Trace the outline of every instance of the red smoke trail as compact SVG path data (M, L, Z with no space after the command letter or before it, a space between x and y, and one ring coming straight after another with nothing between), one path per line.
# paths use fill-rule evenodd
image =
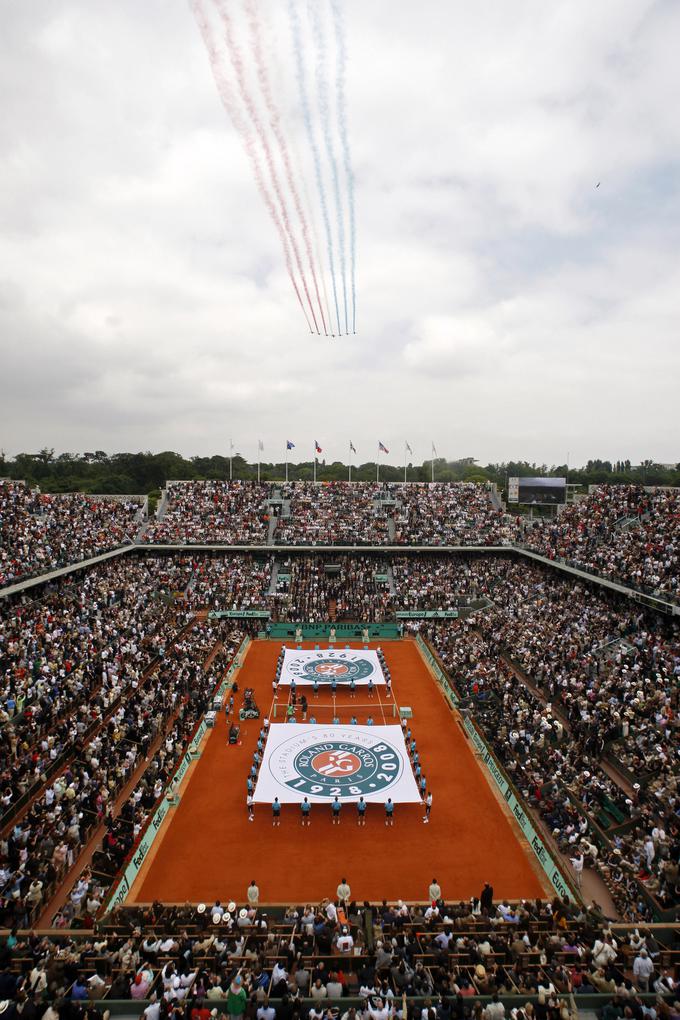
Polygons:
M268 139L254 102L248 90L242 56L234 37L231 18L226 9L225 0L215 0L225 31L225 39L236 75L240 94L262 145L274 190L278 200L282 219L287 232L317 333L320 334L296 240L290 224L287 206L280 185Z
M287 271L309 329L313 332L294 274L287 237L278 215L272 198L267 188L257 152L254 145L252 136L241 116L230 85L223 73L221 66L221 59L214 42L213 35L201 4L201 0L190 0L190 4L202 35L209 57L213 74L223 105L243 143L252 166L258 189L276 227L283 247Z
M258 77L274 134L280 149L285 169L287 182L293 197L296 211L300 221L303 238L325 335L328 335L324 313L319 291L314 259L310 242L307 222L294 178L287 143L281 128L281 117L273 97L266 65L263 56L261 27L257 6L258 0L244 0L253 39L253 47Z

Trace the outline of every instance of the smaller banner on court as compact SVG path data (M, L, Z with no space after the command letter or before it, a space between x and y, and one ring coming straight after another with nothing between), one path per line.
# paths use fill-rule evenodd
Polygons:
M271 725L254 793L254 802L271 804L276 796L281 803L299 803L306 797L310 802L330 804L336 797L343 803L358 801L361 796L368 802L385 803L389 796L394 803L417 802L421 800L400 726L329 726L285 723Z
M290 685L293 680L296 685L330 684L335 680L338 686L350 686L352 681L358 686L367 685L371 682L376 685L385 684L385 679L376 650L344 649L302 650L285 648L280 680L281 685Z

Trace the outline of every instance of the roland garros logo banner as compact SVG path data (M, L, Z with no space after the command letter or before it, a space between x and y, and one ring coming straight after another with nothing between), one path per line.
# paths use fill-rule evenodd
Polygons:
M284 658L280 680L281 685L289 685L294 681L296 685L331 685L334 681L337 686L367 685L371 682L376 685L385 684L385 680L376 650L339 649L311 650L298 650L286 648L284 654Z
M306 797L310 802L330 804L336 797L342 802L357 802L362 795L365 801L383 803L390 797L394 803L421 801L400 726L329 726L294 724L272 724L268 735L254 796L255 802L272 803L276 796L281 803L299 803Z

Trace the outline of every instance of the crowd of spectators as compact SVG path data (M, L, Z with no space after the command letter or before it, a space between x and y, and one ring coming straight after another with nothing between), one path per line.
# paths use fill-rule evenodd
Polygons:
M434 553L395 557L390 560L393 574L396 595L395 600L403 609L446 610L456 609L460 604L483 596L488 597L499 573L503 570L505 561L497 558L476 560L469 560L457 557L444 557Z
M371 556L275 558L264 550L261 555L164 558L149 554L119 558L58 583L34 601L13 599L0 607L0 789L3 832L0 842L0 912L5 925L26 925L35 919L97 825L106 823L106 835L95 867L81 873L55 923L89 923L155 807L241 634L193 617L198 610L274 608L273 617L320 622L340 618L373 621L389 618L395 608L456 609L459 597L487 598L491 607L461 621L422 625L493 749L566 855L591 865L605 878L622 917L644 923L652 914L644 890L664 910L680 907L680 800L678 796L678 684L680 677L679 629L622 598L514 557L448 558L432 554L383 560ZM214 518L227 536L266 526L267 487L233 483ZM402 509L423 504L423 522L409 512L402 522L402 540L427 542L428 514L443 506L442 533L465 534L464 516L456 517L451 499L426 486L427 496L403 500ZM637 519L621 533L632 537L665 514L678 517L670 495L637 500L632 492L623 517ZM339 495L345 519L364 529L387 489L370 487L369 509L346 509L355 496ZM115 818L111 805L143 761L145 772ZM433 993L465 997L457 980L433 980ZM301 536L317 510L303 510L309 498L284 492L284 499L299 500ZM587 527L602 540L616 522L605 513ZM601 989L624 994L606 968ZM502 993L510 987L502 980L488 983L488 991ZM593 984L582 966L579 981L587 989ZM491 520L498 513L482 489ZM671 565L675 554L672 543L663 547ZM394 576L395 594L390 594L389 567ZM268 592L278 570L276 594ZM659 554L646 550L644 564ZM235 958L227 948L221 964ZM193 524L206 526L198 511Z
M275 616L293 621L326 622L337 619L350 619L365 622L372 622L387 618L392 614L393 606L385 563L373 557L335 556L332 564L327 563L328 557L290 557L279 565Z
M144 761L144 772L117 814L111 810L112 797L97 811L97 821L104 821L106 829L100 850L95 854L92 864L79 874L66 901L52 921L55 927L74 925L90 927L115 877L129 859L176 769L201 718L212 706L212 696L224 673L225 667L240 645L243 635L239 630L224 631L205 622L194 625L187 634L171 643L157 670L148 677L143 687L136 690L114 719L118 729L87 746L82 756L85 772L94 774L87 786L100 782L92 759L99 763L108 754L112 761L131 761L131 770ZM159 745L149 760L156 737Z
M168 489L167 503L159 520L148 527L143 540L153 543L168 542L266 543L270 516L275 517L274 545L349 545L422 544L427 545L510 544L521 535L521 523L494 504L489 489L476 483L380 483L318 482L264 483L212 482L173 483Z
M281 491L282 497L289 505L289 516L283 516L278 520L274 540L279 545L309 544L314 545L381 545L389 541L388 512L382 501L386 487L377 483L356 483L340 482L320 483L296 482L283 485Z
M61 580L50 594L32 602L13 600L0 606L0 764L0 781L3 791L3 815L37 783L46 771L56 766L68 744L79 737L115 701L124 683L137 682L149 663L162 649L166 640L164 622L173 605L169 590L185 584L189 577L187 565L180 561L122 559L96 566L76 580Z
M276 545L518 545L663 598L677 600L680 589L680 491L672 489L645 490L641 485L599 486L585 498L566 506L559 517L527 519L504 513L488 487L478 483L372 483L324 482L262 483L243 481L193 481L169 483L161 517L149 524L142 540L147 543L214 543L266 545L270 539ZM87 558L134 540L140 525L141 501L122 501L80 494L48 495L28 489L23 483L0 481L0 586Z
M271 600L269 594L275 557L263 553L263 555L239 554L192 557L192 577L185 593L185 605L196 610L232 611L265 610L269 608Z
M634 588L677 601L680 594L680 489L660 489L648 492L642 486L626 485L603 485L597 487L587 498L567 506L557 519L548 521L535 520L520 541L532 549L554 559L563 559L582 569L591 571Z
M435 483L392 485L391 489L398 505L395 515L394 544L409 545L504 545L515 541L520 533L520 527L516 519L507 515L493 503L488 488L477 483Z
M466 902L446 902L435 879L429 886L427 903L356 903L344 878L333 895L317 904L291 906L280 916L266 914L250 894L244 906L226 903L115 909L95 935L65 935L60 941L31 932L25 937L13 932L0 945L0 987L4 1000L14 1000L21 1016L102 1020L111 1001L138 1001L146 1020L208 1020L212 1017L254 1020L379 1020L505 1020L576 1020L580 998L599 992L604 1003L603 1020L674 1020L680 1010L672 953L651 929L610 929L596 904L578 908L562 901L496 902L490 885Z
M230 544L266 544L268 536L270 510L268 502L271 493L269 485L246 481L215 481L176 482L168 485L167 501L162 518L151 523L144 534L144 542L154 544L175 543L198 544L206 542Z
M117 560L96 566L77 579L61 580L44 598L29 603L13 599L3 605L0 620L0 680L2 687L0 742L0 780L3 805L0 850L0 896L12 915L29 920L56 878L73 859L72 849L80 843L85 824L79 817L79 804L86 801L95 819L133 766L130 757L111 765L110 755L137 718L127 715L128 708L145 700L147 674L154 663L163 659L173 635L181 632L190 617L174 603L171 593L188 582L190 563L147 558ZM86 757L91 749L102 772L98 780ZM58 839L56 847L50 847L47 834Z
M119 500L76 493L68 494L44 494L19 482L0 480L0 588L92 557L111 549L133 542L141 523L142 499Z
M429 634L464 698L469 699L496 753L566 847L582 849L605 876L625 917L647 917L650 909L638 893L640 881L664 909L680 905L678 870L680 835L678 787L678 678L680 674L680 637L677 627L648 615L585 584L576 584L521 562L483 560L467 566L468 572L479 573L477 590L489 592L494 608L453 624L429 625ZM593 842L593 824L609 835L598 847Z

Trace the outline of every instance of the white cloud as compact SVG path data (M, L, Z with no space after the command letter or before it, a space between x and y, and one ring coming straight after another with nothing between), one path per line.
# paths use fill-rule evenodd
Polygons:
M510 6L497 0L462 6L437 0L425 8L400 0L385 7L352 0L344 6L349 49L348 112L357 190L359 333L332 341L308 335L288 282L278 237L257 192L247 157L219 101L202 42L187 3L67 0L57 5L14 4L6 13L0 56L0 266L0 330L4 381L0 431L5 449L175 448L187 454L220 450L229 434L252 456L259 435L273 452L285 439L322 433L330 457L345 455L348 434L371 457L378 434L394 443L406 432L417 456L427 456L431 436L442 453L555 461L601 455L677 460L678 280L680 125L671 98L680 91L680 70L673 47L680 31L680 9L675 3L632 0ZM274 92L290 119L290 151L313 196L314 172L296 101L293 68L279 57L290 51L282 6L261 0ZM323 227L317 222L318 248L324 249Z

